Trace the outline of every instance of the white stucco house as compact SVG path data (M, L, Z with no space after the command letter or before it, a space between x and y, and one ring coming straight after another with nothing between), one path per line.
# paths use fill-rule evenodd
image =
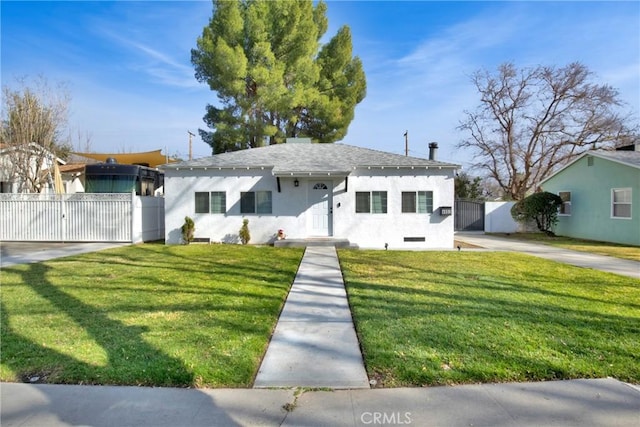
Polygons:
M348 240L351 244L364 248L394 249L407 248L452 248L454 236L454 177L459 165L437 161L434 154L428 159L409 157L343 144L315 144L308 141L275 145L227 153L163 166L165 173L165 219L167 244L181 244L181 228L187 215L195 221L195 237L208 239L212 242L239 243L238 233L244 218L248 218L252 244L274 243L279 230L283 230L287 239L331 238Z

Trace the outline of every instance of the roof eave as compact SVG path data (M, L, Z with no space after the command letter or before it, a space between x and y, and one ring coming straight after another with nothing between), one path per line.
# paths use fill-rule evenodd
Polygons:
M602 153L589 152L587 153L593 155L596 157L607 160L617 163L625 165L631 167L640 169L640 165L633 163L628 162L621 159L618 159L607 156L606 155L602 155Z
M330 176L345 177L350 175L351 171L349 170L275 170L271 173L276 177L295 177L299 178L310 177L325 177Z
M175 171L184 170L225 170L225 171L229 170L233 171L238 170L268 170L273 169L273 166L228 166L206 165L165 165L167 164L159 166L159 168L165 170L177 170Z
M548 177L540 181L539 185L542 186L542 185L573 165L573 164L577 162L583 158L589 155L631 167L640 169L640 166L635 164L612 158L597 152L594 150L590 150L581 154L575 159L558 170Z
M444 164L420 165L414 164L416 165L359 165L353 168L356 169L397 169L395 170L404 169L409 169L413 170L418 169L426 169L424 170L433 169L460 169L462 165L450 164Z

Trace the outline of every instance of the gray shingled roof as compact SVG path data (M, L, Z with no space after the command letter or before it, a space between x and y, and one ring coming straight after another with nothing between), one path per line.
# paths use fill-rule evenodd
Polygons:
M163 166L164 169L201 168L273 168L273 175L320 173L342 173L347 174L356 168L363 167L430 167L459 168L459 165L413 157L409 157L365 148L336 143L330 144L308 143L288 143L268 146L219 154L208 157Z

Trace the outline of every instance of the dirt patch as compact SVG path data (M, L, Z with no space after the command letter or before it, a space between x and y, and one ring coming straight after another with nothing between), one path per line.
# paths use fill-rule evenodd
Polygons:
M465 241L454 240L454 248L458 248L458 247L462 248L475 249L482 249L483 247L464 242Z

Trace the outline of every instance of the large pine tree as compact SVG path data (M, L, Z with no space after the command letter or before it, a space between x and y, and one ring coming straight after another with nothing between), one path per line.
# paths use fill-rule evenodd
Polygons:
M326 4L321 1L314 7L311 0L264 1L260 0L214 0L213 16L191 53L196 77L201 82L206 82L217 95L220 106L207 105L204 121L211 130L200 129L200 135L217 153L283 142L286 137L309 137L318 142L334 142L343 138L354 115L355 106L365 98L366 80L360 59L353 56L351 34L346 25L327 43L321 46L320 40L327 30Z

